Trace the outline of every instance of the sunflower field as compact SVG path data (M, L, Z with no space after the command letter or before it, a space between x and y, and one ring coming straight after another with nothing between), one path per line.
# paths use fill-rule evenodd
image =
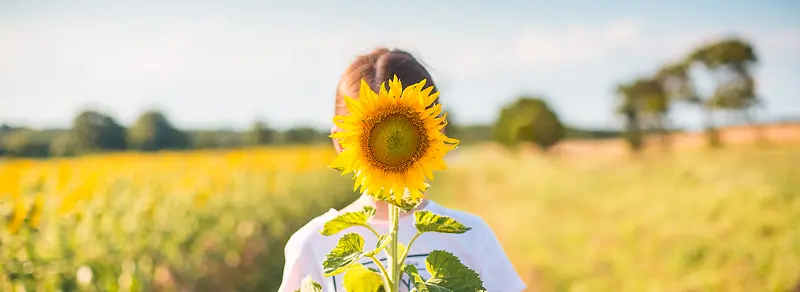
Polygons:
M146 154L111 154L68 159L0 161L0 219L5 227L0 232L0 291L137 291L146 290L175 291L275 291L280 283L283 261L283 248L288 237L308 220L332 207L340 207L354 199L350 181L324 167L336 156L331 148L304 147L297 149L289 148L257 149L242 151L205 151Z

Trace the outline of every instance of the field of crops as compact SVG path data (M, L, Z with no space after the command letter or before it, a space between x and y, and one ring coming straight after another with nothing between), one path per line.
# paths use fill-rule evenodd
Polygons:
M2 203L0 217L5 219L0 239L0 291L53 291L57 289L68 291L78 288L99 291L123 291L154 287L164 291L276 291L282 271L284 245L289 236L312 217L332 207L340 207L354 199L349 181L324 167L336 154L329 148L284 149L148 154L125 154L45 161L13 161L0 165Z
M479 214L493 227L524 280L535 291L785 291L800 281L800 151L790 146L731 147L715 151L683 150L667 154L651 153L638 158L580 157L545 157L531 153L508 154L489 146L473 146L455 150L451 171L440 174L432 184L431 197L445 205ZM0 291L69 291L78 289L90 291L144 290L173 291L276 291L283 263L283 247L288 236L308 220L330 208L339 208L354 198L349 180L324 167L336 155L327 147L282 148L149 154L116 154L57 160L0 162L0 228Z

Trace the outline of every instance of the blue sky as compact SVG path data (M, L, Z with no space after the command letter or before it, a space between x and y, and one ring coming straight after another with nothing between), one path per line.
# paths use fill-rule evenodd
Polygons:
M172 1L168 4L142 1L119 2L81 1L0 1L0 123L24 124L36 127L67 127L78 110L89 108L103 110L125 124L131 124L142 111L152 108L162 109L179 128L245 128L257 117L279 127L302 124L329 128L336 84L342 71L355 56L380 45L404 49L419 57L430 67L446 106L452 109L458 122L480 123L493 121L499 109L520 94L538 94L545 97L568 124L595 127L618 127L620 122L612 113L614 84L651 72L662 63L679 58L695 46L707 40L733 34L752 40L762 60L756 71L760 93L768 103L759 113L763 119L800 115L800 1L666 1L654 5L643 1L438 1L297 1ZM672 116L676 126L697 127L700 116L693 109L678 107Z

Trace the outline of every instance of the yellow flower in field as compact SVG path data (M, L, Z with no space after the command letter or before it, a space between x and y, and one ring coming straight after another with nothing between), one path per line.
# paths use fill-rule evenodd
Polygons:
M27 214L28 214L28 210L22 200L18 199L15 202L13 212L8 221L8 227L7 225L8 230L11 234L15 234L23 224Z
M350 97L344 97L350 115L334 117L334 122L342 131L329 136L338 139L344 149L330 166L346 173L353 172L355 181L354 189L361 187L361 191L379 199L391 198L399 204L407 189L412 199L422 199L422 192L426 187L425 178L433 179L432 171L447 169L442 157L458 145L459 141L448 137L441 131L446 124L446 113L440 118L441 104L427 108L438 98L438 93L431 94L433 87L424 88L425 80L404 88L395 75L387 91L385 84L381 84L379 93L374 92L362 78L359 96L357 100Z

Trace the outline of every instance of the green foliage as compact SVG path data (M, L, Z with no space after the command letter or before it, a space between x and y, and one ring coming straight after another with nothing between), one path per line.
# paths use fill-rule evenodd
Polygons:
M558 143L565 135L565 128L553 110L540 98L536 98L522 97L513 103L503 108L493 128L493 134L496 141L507 146L515 146L521 142L531 142L546 150Z
M327 236L333 235L345 229L355 226L361 226L370 228L367 221L375 215L375 209L370 206L365 206L361 212L347 212L339 215L325 223L323 228L320 233Z
M184 149L189 147L190 143L187 135L180 131L174 128L164 115L157 111L150 111L141 115L134 125L129 129L129 140L132 148L144 151L154 151L166 149Z
M648 122L652 125L657 125L664 134L667 130L663 128L664 122L669 111L669 99L660 81L654 79L644 78L640 78L629 84L619 84L616 90L617 96L617 113L623 115L625 119L626 129L625 137L632 151L639 151L643 146L643 123Z
M328 135L319 131L318 131L313 128L300 126L302 127L298 127L292 128L284 132L283 137L285 144L310 144L317 143L325 141L329 141Z
M467 267L455 256L451 253L440 250L435 250L430 253L426 259L426 268L431 273L431 278L423 282L417 271L416 267L409 265L404 266L404 270L410 277L414 283L416 290L420 292L459 291L487 291L483 287L483 283L478 274L473 270Z
M21 157L45 157L49 155L50 142L47 136L42 133L28 129L18 129L8 134L4 135L2 143L5 154L6 155Z
M121 150L126 149L127 145L126 136L126 130L113 119L109 116L96 111L83 111L73 120L72 133L74 136L74 151L81 153L93 152L100 150Z
M245 133L245 144L250 145L261 145L272 144L276 142L278 137L276 131L270 128L264 123L256 120L249 131Z
M374 292L385 291L383 284L383 279L381 274L375 271L368 269L360 264L354 264L349 268L344 277L344 281L343 285L346 291L351 292Z
M245 134L229 129L219 129L217 130L199 130L187 131L186 133L191 143L191 147L197 149L224 149L237 148L246 145L245 140Z
M743 112L742 116L746 116L749 109L762 103L756 92L755 82L751 67L759 61L754 48L746 40L734 37L730 37L706 44L695 49L686 59L686 63L703 65L716 82L713 95L698 99L697 104L703 108L706 131L709 145L717 148L721 143L715 125L713 114L715 110L720 109L733 110Z
M363 252L364 240L358 233L348 233L340 238L336 246L326 255L323 263L324 275L327 277L336 275L346 271L349 267L365 256L365 253Z
M472 229L468 227L449 217L435 214L429 211L423 210L414 212L415 220L414 224L419 233L432 232L447 233L462 234Z
M299 289L294 292L322 292L322 286L314 281L309 274L308 276L304 277L301 283L301 285L300 289Z
M756 93L755 83L751 67L759 61L754 49L746 40L734 37L708 43L698 47L681 61L664 65L651 76L643 76L629 83L617 85L618 102L617 113L625 115L627 138L632 150L639 150L642 146L642 129L645 124L650 125L660 132L667 147L667 124L670 105L673 101L683 101L701 107L709 146L718 147L721 142L715 126L714 111L720 109L740 111L740 115L747 121L751 120L748 110L763 103ZM689 70L695 64L703 65L716 82L713 94L704 97L699 95L693 83Z

